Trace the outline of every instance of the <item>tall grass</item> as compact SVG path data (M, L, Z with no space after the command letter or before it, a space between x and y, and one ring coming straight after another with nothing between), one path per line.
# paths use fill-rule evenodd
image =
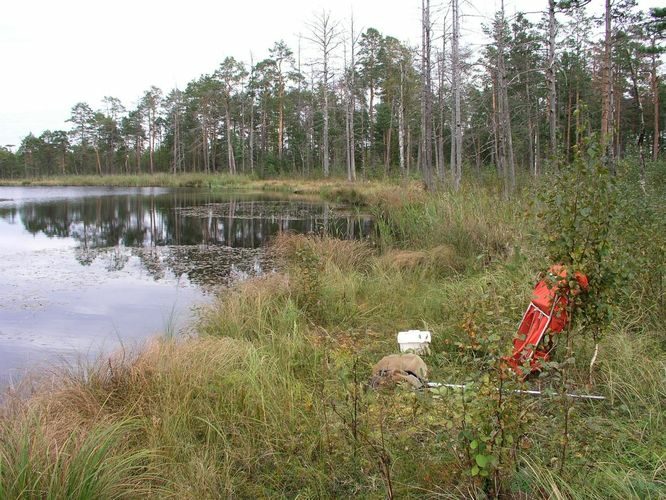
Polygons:
M630 288L636 298L605 330L589 387L589 363L595 343L583 334L575 338L576 356L572 382L577 390L605 394L606 402L576 402L572 408L567 464L558 464L562 426L561 398L536 399L505 393L499 402L492 360L510 351L511 339L544 261L532 236L538 223L522 216L530 200L503 201L495 192L467 185L461 193L427 194L413 185L405 189L390 186L363 190L363 198L378 215L380 243L340 241L329 237L282 235L273 248L282 263L282 272L247 281L220 295L198 323L199 338L184 341L161 339L134 353L120 353L83 369L59 374L57 385L45 386L32 397L7 406L0 422L0 497L105 498L142 496L187 498L234 497L484 497L499 495L510 498L660 498L666 493L664 418L666 370L663 324L653 310L658 301L637 286ZM473 383L465 394L364 391L371 365L381 356L397 350L395 333L408 327L433 330L433 354L426 357L434 381ZM496 448L487 452L504 460L487 478L472 474L475 459L471 443L485 440ZM537 381L545 388L559 382L557 370ZM497 444L496 434L517 430L515 441ZM563 362L561 348L554 360Z
M131 419L104 421L88 428L73 428L63 440L51 435L53 427L58 424L67 427L68 423L54 421L32 411L26 413L5 418L0 427L3 439L0 449L0 498L63 498L80 499L103 498L120 498L137 495L157 494L160 490L158 478L151 470L149 463L154 457L154 452L146 448L133 448L127 444L131 435L140 429L137 421Z
M448 244L460 257L467 259L479 258L486 259L506 257L526 235L524 212L527 206L524 199L505 200L498 195L490 194L479 187L469 186L460 192L443 191L436 196L428 196L422 193L396 191L376 200L375 211L379 225L380 241L384 247L408 249L427 249Z

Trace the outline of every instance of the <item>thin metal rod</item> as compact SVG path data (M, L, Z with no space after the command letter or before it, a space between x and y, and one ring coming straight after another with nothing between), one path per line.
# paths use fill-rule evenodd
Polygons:
M434 382L428 382L427 384L428 388L437 388L444 387L454 389L465 390L467 385L459 384L446 384ZM538 396L555 396L559 393L545 393L541 391L531 390L511 390L511 392L518 394L522 394ZM567 397L578 399L605 400L605 396L595 395L588 395L580 394L566 393Z

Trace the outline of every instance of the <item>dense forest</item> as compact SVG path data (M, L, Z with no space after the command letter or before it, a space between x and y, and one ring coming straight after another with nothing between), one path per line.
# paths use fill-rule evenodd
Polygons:
M0 153L0 177L24 177L66 174L122 174L164 172L251 172L261 176L282 173L318 174L347 173L348 178L421 172L430 187L436 179L448 178L457 185L464 170L477 174L486 165L494 165L510 187L520 172L538 173L560 160L570 160L581 137L597 133L609 160L640 150L641 156L656 158L663 144L665 86L660 76L666 8L639 11L632 0L606 1L604 13L594 17L587 2L549 2L537 23L521 12L509 18L502 9L483 28L490 42L473 51L460 44L462 19L457 0L452 0L446 11L432 14L429 0L422 0L422 44L414 48L373 28L356 33L353 19L342 21L323 11L308 23L296 49L279 40L268 51L268 57L248 64L227 56L215 70L189 82L185 88L165 91L154 86L145 91L135 107L128 108L117 98L106 96L99 110L82 101L71 107L70 130L47 130L38 136L28 134L13 154L7 146ZM304 49L317 57L302 58Z

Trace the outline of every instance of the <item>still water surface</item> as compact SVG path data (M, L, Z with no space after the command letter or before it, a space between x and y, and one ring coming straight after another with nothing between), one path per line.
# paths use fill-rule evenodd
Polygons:
M265 245L280 231L307 233L327 232L343 238L366 238L372 230L372 219L324 203L258 194L217 194L205 191L156 188L0 187L0 387L18 379L25 372L65 361L72 363L118 349L122 345L128 348L152 335L167 333L185 333L193 318L196 306L209 302L216 287L275 270L265 251Z

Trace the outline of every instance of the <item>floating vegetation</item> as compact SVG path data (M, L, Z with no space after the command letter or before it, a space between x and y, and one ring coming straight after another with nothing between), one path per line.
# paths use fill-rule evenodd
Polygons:
M176 276L188 275L189 280L205 288L221 286L228 286L236 282L275 271L276 267L275 261L270 253L264 249L244 248L234 248L222 246L182 246L178 247L170 247L165 262Z
M203 288L208 291L218 287L227 287L234 283L271 272L276 269L275 260L270 252L262 248L237 248L215 245L199 245L195 246L122 247L90 249L77 251L77 258L81 264L88 265L100 260L108 271L124 271L133 262L150 275L155 280L187 281Z
M223 217L253 219L273 219L304 220L319 217L342 217L351 215L350 211L342 207L328 204L287 201L233 201L224 203L210 203L198 206L178 207L174 208L179 214L184 216L204 218L209 217Z

